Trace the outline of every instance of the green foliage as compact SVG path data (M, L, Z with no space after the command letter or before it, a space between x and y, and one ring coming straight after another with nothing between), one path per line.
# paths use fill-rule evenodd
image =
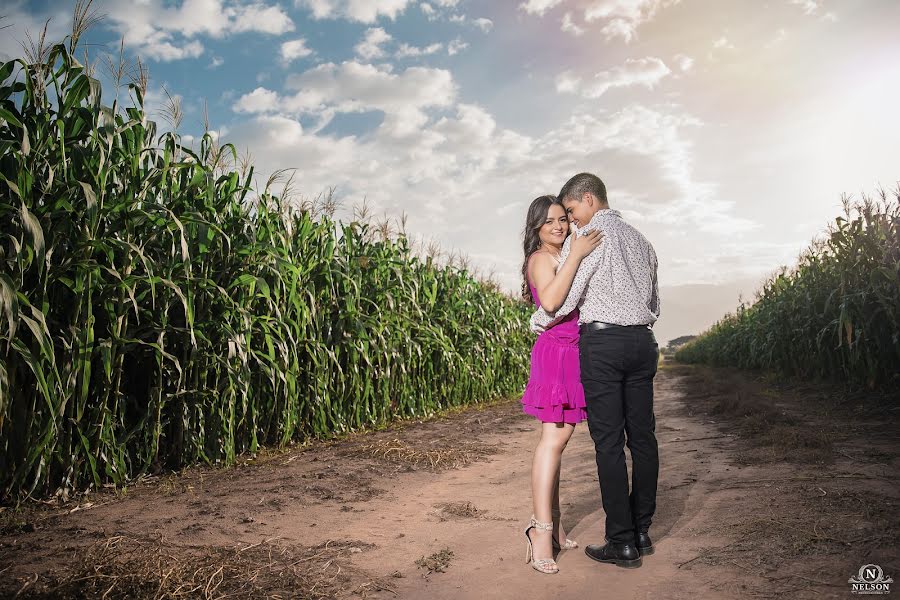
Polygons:
M127 481L143 473L195 463L232 463L238 454L313 436L327 436L398 418L429 415L443 408L519 392L525 383L531 336L526 325L529 309L459 268L416 257L404 236L380 236L366 223L342 224L304 210L289 210L286 202L267 193L249 194L252 168L242 172L222 166L240 164L233 148L204 135L197 153L183 146L177 133L159 134L142 107L146 80L129 85L130 107L100 105L100 86L63 44L50 47L41 62L13 61L0 66L0 499L56 493Z
M867 198L852 204L845 198L845 215L836 219L826 238L810 247L801 257L798 266L791 270L783 269L765 283L754 304L739 307L735 314L729 314L703 335L681 348L674 357L683 362L773 370L806 378L838 379L857 387L897 389L900 384L900 194L899 190L890 196L882 192L878 201Z
M673 355L677 350L697 337L696 335L685 335L669 340L666 347L663 349L663 353L667 355Z

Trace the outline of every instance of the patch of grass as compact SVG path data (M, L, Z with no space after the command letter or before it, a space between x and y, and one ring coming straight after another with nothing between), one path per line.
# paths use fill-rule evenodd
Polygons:
M740 462L762 464L766 478L749 479L738 476L721 480L717 491L740 490L728 497L728 512L697 534L734 540L724 546L708 547L679 563L678 568L688 569L697 563L738 568L751 574L758 584L742 585L741 597L780 598L802 598L845 597L847 578L867 562L876 562L890 574L900 568L895 544L900 530L900 492L890 470L897 457L895 422L885 399L827 383L804 382L764 373L724 368L666 364L667 371L681 382L684 408L692 415L711 418L722 430L737 434L736 458Z
M394 590L389 583L369 575L349 563L349 556L375 546L354 540L329 541L313 546L286 545L273 538L251 545L204 548L182 547L163 539L140 539L124 536L117 536L98 541L77 554L81 557L73 570L32 577L19 584L17 589L0 589L0 595L17 594L19 598L61 599L102 597L107 599L220 598L294 598L304 600L323 600L346 596L350 590L365 595L366 591Z
M472 502L466 501L460 501L458 502L449 502L436 505L437 508L441 509L441 519L445 520L449 517L474 518L478 518L484 515L484 512L479 510Z
M0 536L13 535L22 532L31 532L35 530L35 525L28 519L26 515L17 510L0 509Z
M484 443L471 441L454 443L447 440L448 445L439 445L421 440L422 445L412 444L398 438L377 440L359 445L355 450L358 453L390 462L415 466L424 466L434 471L440 471L462 467L488 456L496 451L494 447Z
M426 569L428 575L434 572L445 572L449 566L454 554L449 548L445 548L427 557L423 556L415 562L418 568Z
M736 566L762 577L769 583L763 591L767 598L819 597L823 586L833 587L836 571L844 580L867 560L878 560L890 572L884 560L890 560L900 530L896 516L900 505L896 499L874 491L840 488L837 482L810 485L798 482L786 482L754 490L771 509L763 513L734 509L731 518L699 533L724 534L735 540L726 546L704 548L694 557L677 565L681 569L696 563Z
M727 422L725 428L751 442L752 448L740 455L741 461L750 463L785 460L796 462L826 464L834 460L833 442L836 434L828 427L812 427L794 411L802 411L801 407L779 404L784 398L777 390L747 376L728 369L715 369L674 365L667 368L673 373L683 377L682 384L687 396L686 406L693 411L699 411L717 420Z

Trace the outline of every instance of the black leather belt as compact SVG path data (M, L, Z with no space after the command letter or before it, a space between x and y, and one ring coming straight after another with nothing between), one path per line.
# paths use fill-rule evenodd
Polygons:
M581 327L597 330L605 329L628 328L649 329L652 327L648 324L628 325L621 325L608 323L597 321L592 321L581 324Z

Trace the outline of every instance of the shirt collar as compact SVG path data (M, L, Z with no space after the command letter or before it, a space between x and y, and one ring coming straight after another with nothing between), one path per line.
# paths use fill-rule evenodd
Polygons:
M592 218L592 221L597 218L601 216L611 215L612 216L621 217L621 213L614 209L608 208L604 209L598 210Z
M608 208L599 210L594 214L588 224L580 228L576 228L576 231L579 231L587 227L592 225L596 225L599 220L605 216L609 216L621 218L621 213L614 209Z

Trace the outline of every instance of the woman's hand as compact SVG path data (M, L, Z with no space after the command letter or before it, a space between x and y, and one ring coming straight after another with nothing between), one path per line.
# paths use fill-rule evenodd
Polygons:
M604 234L598 229L594 229L582 235L574 234L576 238L572 241L570 249L570 255L580 260L590 254L593 250L599 246L602 241Z

